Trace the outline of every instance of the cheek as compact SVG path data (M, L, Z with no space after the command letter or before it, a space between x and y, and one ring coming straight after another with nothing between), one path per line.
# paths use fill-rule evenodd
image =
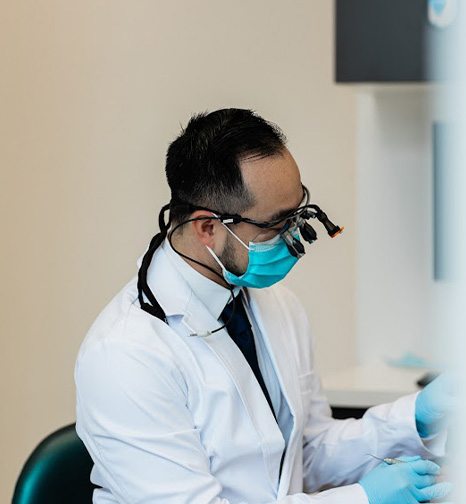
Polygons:
M224 250L227 245L228 240L228 236L225 234L220 233L216 233L215 237L215 241L213 244L212 248L218 257L222 254Z
M236 250L236 259L237 264L241 270L245 271L248 265L249 260L248 255L248 251L245 247L241 246Z
M235 239L232 237L228 237L225 244L225 247L221 256L221 259L225 267L233 273L237 275L241 275L245 272L248 265L248 250Z

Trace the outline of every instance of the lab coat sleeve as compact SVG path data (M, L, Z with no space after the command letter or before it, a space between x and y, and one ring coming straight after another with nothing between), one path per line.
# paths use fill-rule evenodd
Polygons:
M311 371L306 378L307 384L304 388L305 392L302 396L304 410L308 412L305 422L303 444L304 486L307 491L314 491L356 483L370 470L380 463L367 454L372 454L378 457L396 457L404 455L418 455L430 459L445 455L445 433L441 433L436 439L430 439L425 442L420 438L415 425L415 402L417 394L406 395L392 403L379 405L368 409L361 419L336 420L331 417L331 411L321 385L320 379L311 361ZM312 361L312 349L309 354Z
M103 484L120 504L163 502L169 504L228 504L228 500L222 498L222 486L209 470L209 460L202 446L199 430L195 426L187 405L187 386L182 372L175 363L175 359L158 351L155 356L153 348L149 349L139 342L111 341L103 340L89 347L77 361L75 369L75 380L77 391L77 432L92 457ZM299 504L319 502L334 504L342 500L325 492L316 496L299 493L287 496L275 502L282 504ZM340 496L348 496L347 502L364 503L348 497L358 495L362 491L358 484L341 490Z

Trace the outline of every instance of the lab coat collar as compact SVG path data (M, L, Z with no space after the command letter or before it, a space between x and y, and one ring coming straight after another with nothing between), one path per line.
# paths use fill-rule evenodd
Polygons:
M226 304L231 300L230 290L209 279L194 269L174 251L166 239L155 252L147 272L147 283L167 317L180 315L191 319L188 307L191 299L197 298L217 322ZM247 289L243 289L238 286L234 286L233 291L235 297L241 290L244 295L244 299L248 301ZM143 259L143 255L137 259L136 263L139 270ZM199 333L205 333L207 329L205 328ZM219 321L215 327L219 327Z
M155 252L147 273L147 283L167 316L185 315L187 304L192 295L198 297L214 318L218 320L223 310L231 297L229 290L206 277L193 268L173 250L167 239L161 245ZM182 280L182 290L173 289L173 269ZM143 259L143 255L137 259L136 263L139 270ZM233 292L235 296L239 293L241 287L235 286Z
M153 256L147 272L147 283L161 307L167 317L179 315L183 315L192 293L186 283L180 281L175 283L173 277L173 268L163 248L159 247L155 252ZM139 271L146 250L144 254L138 258L136 263Z

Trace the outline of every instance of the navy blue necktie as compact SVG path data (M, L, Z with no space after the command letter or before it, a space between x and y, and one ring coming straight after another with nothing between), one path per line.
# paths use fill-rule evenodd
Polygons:
M268 402L273 414L275 415L272 403L260 370L258 362L253 333L243 304L241 298L241 292L235 298L235 300L227 304L220 317L223 323L227 323L226 328L230 336L239 348L249 364ZM236 305L233 313L233 303L236 303ZM228 321L233 314L232 320Z

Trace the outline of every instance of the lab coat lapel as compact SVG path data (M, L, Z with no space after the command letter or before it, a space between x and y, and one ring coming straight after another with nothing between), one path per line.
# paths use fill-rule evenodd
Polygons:
M279 478L280 457L285 445L283 437L267 401L253 373L241 351L230 337L225 328L208 336L202 337L204 342L209 348L221 361L235 384L248 415L259 437L264 458L273 488L277 491L276 485ZM206 308L196 297L192 295L183 322L191 334L205 332L206 328L212 329L219 327L219 322L212 317Z
M297 446L300 441L303 422L302 415L302 407L298 380L293 368L293 359L286 344L287 334L294 329L286 326L280 311L276 309L276 301L272 292L259 292L253 288L248 291L254 317L263 336L270 354L283 393L293 418L293 425L283 463L278 494L279 498L287 494Z

